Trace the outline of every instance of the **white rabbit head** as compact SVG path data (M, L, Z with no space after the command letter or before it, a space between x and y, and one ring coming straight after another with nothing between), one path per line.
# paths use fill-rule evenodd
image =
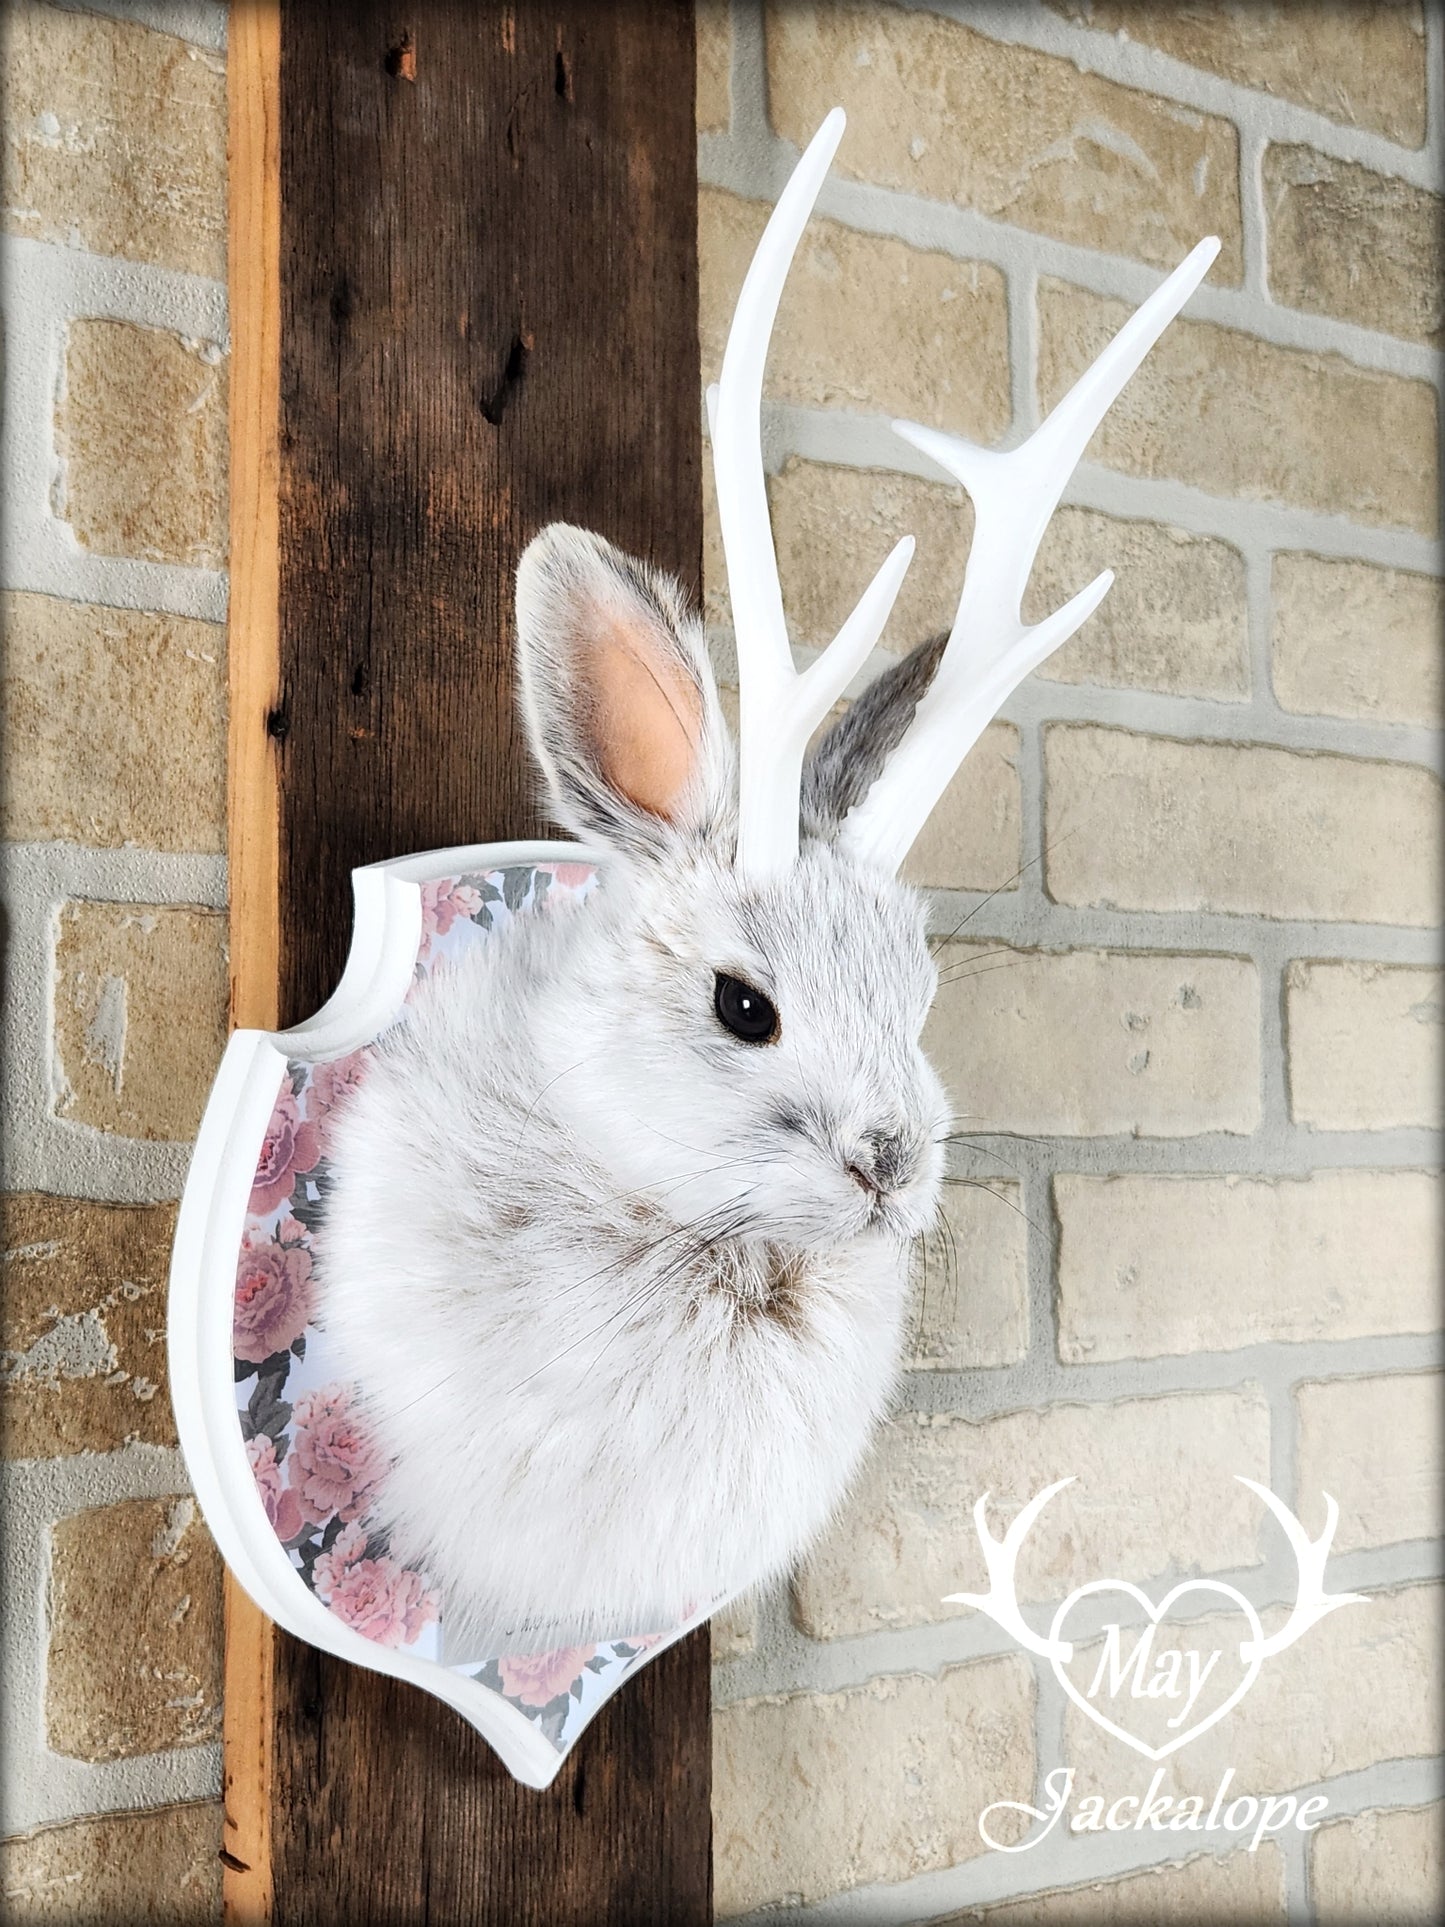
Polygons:
M839 851L835 832L911 714L936 648L894 669L820 739L806 776L808 834L789 868L759 879L738 869L735 758L699 627L676 585L592 534L554 524L531 543L518 572L518 627L523 709L531 744L546 775L553 813L587 843L610 850L618 881L575 936L566 992L542 1007L549 1061L570 1061L547 1100L624 1188L713 1235L816 1249L871 1230L902 1239L926 1230L937 1206L944 1096L918 1041L936 984L918 894Z

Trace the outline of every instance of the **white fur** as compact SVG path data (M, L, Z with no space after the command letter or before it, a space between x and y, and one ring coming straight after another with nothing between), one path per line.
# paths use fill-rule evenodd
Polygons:
M663 1627L702 1603L782 1573L825 1525L847 1488L894 1388L913 1239L931 1225L937 1206L945 1100L917 1040L936 984L916 893L808 839L789 872L757 887L732 871L726 747L710 739L684 823L631 822L599 890L584 903L525 917L420 988L408 1020L387 1037L334 1142L333 1189L319 1245L329 1343L365 1391L372 1424L394 1464L382 1500L394 1551L431 1572L455 1630L493 1651ZM559 680L536 668L558 634L522 626L531 728L553 762L578 748ZM745 1045L722 1028L712 1006L718 969L746 978L773 999L782 1021L776 1044ZM869 1156L870 1134L902 1135L902 1174L894 1189L871 1199L847 1170ZM682 633L671 637L706 688L705 729L722 728L696 633Z

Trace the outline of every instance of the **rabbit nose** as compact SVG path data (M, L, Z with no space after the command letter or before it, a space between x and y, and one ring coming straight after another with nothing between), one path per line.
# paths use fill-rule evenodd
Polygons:
M875 1196L900 1189L908 1174L907 1168L911 1161L906 1140L902 1132L887 1133L875 1132L867 1135L861 1148L847 1163L848 1174L866 1192Z
M847 1175L870 1197L877 1197L881 1188L870 1172L859 1161L849 1161L846 1166Z

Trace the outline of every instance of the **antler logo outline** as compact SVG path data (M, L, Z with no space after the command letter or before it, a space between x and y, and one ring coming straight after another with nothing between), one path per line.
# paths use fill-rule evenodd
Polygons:
M1338 1521L1338 1506L1332 1495L1325 1493L1326 1523L1319 1537L1312 1540L1299 1520L1270 1489L1243 1475L1235 1475L1238 1481L1257 1495L1277 1519L1295 1557L1298 1579L1294 1604L1280 1629L1267 1637L1255 1606L1233 1586L1219 1580L1187 1580L1173 1587L1158 1605L1130 1581L1094 1580L1074 1588L1055 1610L1048 1635L1037 1634L1024 1618L1017 1596L1016 1565L1025 1540L1042 1511L1057 1493L1076 1481L1073 1476L1060 1479L1033 1496L998 1539L987 1522L988 1490L975 1503L973 1515L989 1581L987 1594L959 1592L944 1596L943 1603L970 1605L993 1620L1025 1650L1048 1661L1069 1698L1098 1725L1155 1762L1190 1742L1238 1704L1255 1682L1264 1661L1284 1651L1330 1613L1349 1604L1369 1602L1364 1594L1328 1594L1324 1588L1325 1569ZM1208 1590L1226 1598L1244 1615L1251 1637L1240 1642L1239 1655L1245 1674L1237 1687L1203 1719L1162 1746L1152 1746L1113 1721L1081 1693L1065 1670L1074 1655L1074 1643L1060 1637L1060 1628L1075 1605L1090 1594L1108 1590L1124 1592L1136 1600L1156 1627L1181 1593Z

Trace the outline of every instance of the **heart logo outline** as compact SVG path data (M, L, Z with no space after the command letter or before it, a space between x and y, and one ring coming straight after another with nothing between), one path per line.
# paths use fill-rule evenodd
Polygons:
M1106 1579L1089 1582L1075 1589L1060 1604L1051 1623L1049 1641L1055 1650L1050 1656L1052 1671L1067 1695L1094 1723L1155 1763L1192 1741L1234 1708L1255 1683L1262 1666L1263 1628L1255 1608L1241 1592L1221 1580L1185 1580L1174 1586L1157 1605L1140 1588L1125 1580ZM1218 1593L1243 1613L1253 1635L1248 1648L1240 1644L1245 1671L1241 1682L1210 1714L1162 1746L1154 1748L1112 1720L1082 1694L1064 1669L1064 1647L1072 1660L1075 1645L1060 1638L1060 1628L1071 1609L1086 1596L1101 1592L1122 1592L1132 1597L1143 1609L1153 1626L1158 1627L1176 1598L1195 1591ZM1247 1649L1253 1657L1244 1661Z

